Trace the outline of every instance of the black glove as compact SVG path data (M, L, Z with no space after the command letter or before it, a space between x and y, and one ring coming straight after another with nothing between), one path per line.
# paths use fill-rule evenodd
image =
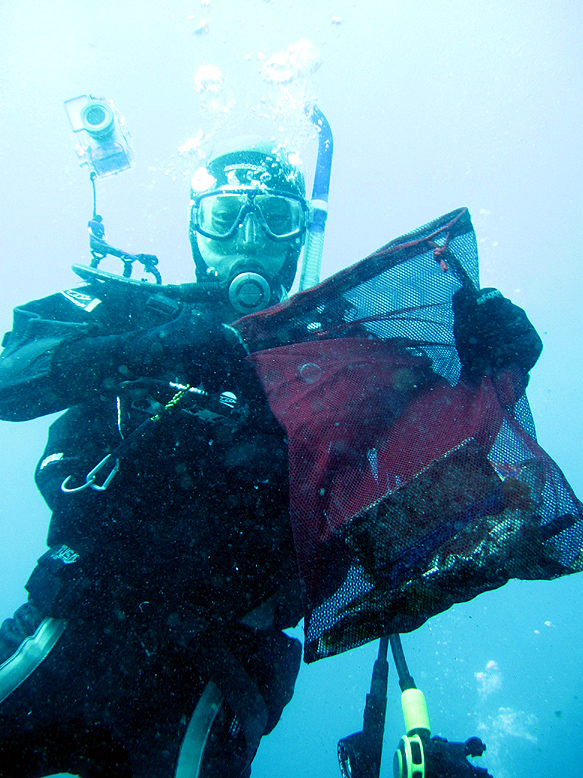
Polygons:
M542 341L523 310L502 295L498 290L491 288L476 290L461 288L453 295L452 306L454 317L454 338L459 357L463 367L474 376L498 371L516 364L526 375L535 364L542 350Z
M183 376L196 384L202 379L210 390L218 388L241 364L247 353L242 341L234 329L198 311L187 309L176 318L160 326L130 336L124 350L128 368L136 375L154 377L172 372Z
M187 309L176 318L160 326L148 330L67 341L60 344L53 357L50 372L51 381L55 391L67 405L75 404L88 398L93 392L115 388L121 381L139 377L164 377L172 373L194 384L204 381L207 391L215 392L230 381L231 375L240 369L248 352L236 331L205 314Z

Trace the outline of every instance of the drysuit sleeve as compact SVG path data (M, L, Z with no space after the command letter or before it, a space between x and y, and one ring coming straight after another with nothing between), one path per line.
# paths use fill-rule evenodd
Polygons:
M142 377L164 378L171 375L197 385L204 378L206 389L213 391L240 367L248 353L235 330L189 307L184 307L179 316L159 326L148 329L130 328L126 331L94 335L105 330L85 322L66 322L41 317L23 308L15 312L15 327L5 340L5 349L0 358L0 419L21 421L56 412L88 400L99 400L101 396L117 391L121 382ZM134 319L129 317L128 328Z
M60 397L52 382L51 369L54 355L60 344L85 337L91 329L91 324L78 312L72 310L70 318L66 316L66 304L56 294L43 300L33 302L15 309L12 330L5 335L2 343L3 349L0 355L0 418L9 421L23 421L61 410L68 406L66 401Z

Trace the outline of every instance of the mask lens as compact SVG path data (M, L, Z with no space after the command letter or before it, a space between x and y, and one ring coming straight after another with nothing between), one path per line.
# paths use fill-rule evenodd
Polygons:
M206 234L219 238L229 235L238 223L241 212L246 203L246 197L238 194L223 194L206 196L199 201L197 224Z
M299 201L282 196L264 195L255 197L255 203L262 216L269 231L274 235L278 237L292 236L298 234L303 228L303 210Z

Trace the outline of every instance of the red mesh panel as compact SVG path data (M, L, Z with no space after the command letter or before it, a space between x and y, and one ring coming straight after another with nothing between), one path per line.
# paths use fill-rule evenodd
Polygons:
M462 284L477 283L477 252L469 215L462 209L388 245L367 259L279 307L242 319L237 325L254 351L252 357L274 414L288 432L291 517L301 575L305 583L307 604L305 657L309 661L340 652L388 633L415 629L430 616L486 590L500 586L510 578L550 578L582 569L583 517L581 506L557 466L537 445L525 396L514 405L518 383L510 372L469 385L459 381L460 367L453 341L451 296Z

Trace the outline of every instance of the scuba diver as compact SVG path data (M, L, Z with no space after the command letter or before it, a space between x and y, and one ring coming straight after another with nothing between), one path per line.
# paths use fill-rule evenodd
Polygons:
M48 443L36 471L36 483L52 511L47 550L26 584L30 600L0 627L0 777L27 778L66 770L84 778L113 775L130 778L239 778L247 776L261 737L271 731L291 698L301 658L300 643L282 632L305 616L313 579L300 580L290 514L288 454L292 440L269 397L271 348L301 340L341 347L347 331L373 350L378 336L354 318L347 280L331 281L330 299L309 310L309 298L296 296L297 317L287 320L284 305L264 317L269 337L250 339L240 320L257 322L262 310L284 300L292 285L306 234L314 222L323 235L325 198L313 198L309 209L302 175L283 150L249 138L221 149L192 178L190 233L197 283L172 286L135 282L95 270L101 255L128 256L106 245L98 216L90 222L94 267L75 269L87 284L17 308L0 357L0 419L18 421L66 410L51 426ZM462 289L445 305L455 317L454 337L465 381L488 372L507 406L521 396L542 344L524 313L495 290ZM359 419L380 380L371 366L371 396L363 392L355 401ZM317 365L307 361L297 378L317 388ZM301 501L301 479L291 479L292 522L294 491ZM388 407L384 407L369 420L386 426ZM323 575L325 592L332 594L339 581ZM139 254L144 266L156 275L153 258ZM398 337L396 349L410 357L407 343ZM262 369L247 356L264 353ZM349 385L356 375L348 354ZM348 444L334 456L351 455Z
M282 301L291 287L307 229L308 212L303 175L273 144L246 138L223 148L193 178L189 229L197 283L171 287L127 280L87 268L87 284L18 307L0 359L0 418L16 422L68 409L50 427L48 444L36 470L36 483L52 511L46 551L26 584L30 599L0 628L0 777L40 776L65 771L87 778L98 776L233 778L247 776L261 737L273 729L291 696L301 660L301 643L282 632L302 618L300 587L289 520L287 453L284 432L271 413L240 336L229 324L242 315Z

